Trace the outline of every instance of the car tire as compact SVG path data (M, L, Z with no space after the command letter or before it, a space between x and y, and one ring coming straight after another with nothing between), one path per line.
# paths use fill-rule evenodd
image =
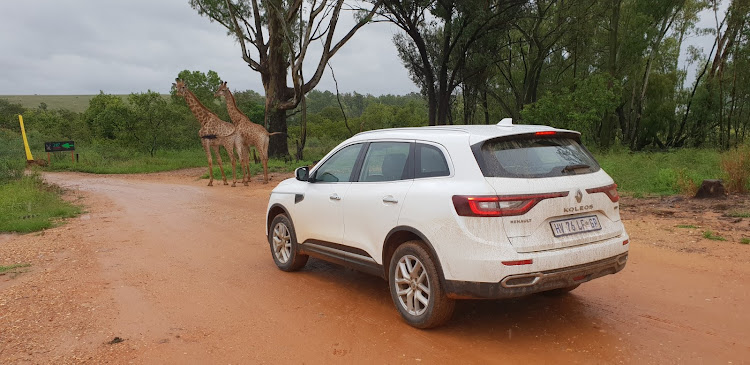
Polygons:
M403 243L395 251L390 262L388 278L390 290L393 302L404 320L413 327L424 329L436 327L445 323L451 318L455 305L455 301L447 297L441 282L441 278L437 270L436 261L424 247L422 242L414 240Z
M571 286L560 288L554 289L542 292L540 293L546 296L551 296L551 297L564 295L575 289L580 286L580 284L576 284Z
M273 260L278 268L284 271L289 272L296 271L304 267L309 257L299 253L295 231L290 219L284 214L278 214L273 220L270 226L268 238L269 243Z

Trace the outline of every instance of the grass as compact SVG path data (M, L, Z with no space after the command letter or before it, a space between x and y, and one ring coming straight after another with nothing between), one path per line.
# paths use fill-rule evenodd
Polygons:
M742 238L740 242L742 244L750 244L750 238Z
M703 237L710 240L721 241L726 241L726 239L725 238L718 235L714 234L714 232L708 230L703 233Z
M690 229L694 229L698 228L697 226L693 225L678 225L675 227L680 228Z
M0 95L0 99L5 99L12 103L19 104L28 109L38 108L42 102L47 104L48 109L65 109L79 113L83 113L89 106L89 101L97 95ZM128 95L123 94L119 96L126 102ZM169 98L169 94L163 94L164 98Z
M101 174L116 174L147 173L176 170L186 168L201 167L206 165L205 153L199 149L170 151L158 151L153 157L146 153L113 147L109 149L101 147L87 149L83 148L76 151L79 156L79 162L72 163L70 153L57 153L51 160L51 165L45 169L52 171L74 171Z
M750 218L750 212L742 212L737 211L733 212L730 212L726 214L728 217L741 218Z
M20 104L24 107L29 109L38 108L42 102L46 103L49 109L67 109L76 112L82 113L89 107L89 101L96 95L0 95L0 98L5 99L12 103ZM121 95L124 99L127 95Z
M2 274L9 271L14 269L21 268L30 267L31 265L32 264L25 263L23 264L15 264L7 266L0 265L0 274Z
M60 218L67 218L75 216L80 213L81 209L59 198L61 193L60 188L46 184L37 176L25 176L17 180L10 181L0 185L0 232L10 232L27 233L52 227L58 224Z
M44 169L50 171L72 171L101 174L122 174L149 173L199 167L207 167L206 154L200 149L159 151L152 157L147 153L114 147L108 148L99 146L95 148L82 148L76 151L79 155L79 162L72 163L70 153L57 153L52 157L50 166ZM288 161L272 159L269 162L269 172L289 172L300 166L309 165L313 161ZM223 149L222 157L225 172L231 180L231 162ZM263 171L260 163L256 164L251 160L250 166L251 172L254 176ZM220 179L221 175L216 158L214 158L214 179ZM238 160L237 165L238 179L242 176ZM202 178L208 178L207 172Z
M716 151L703 149L682 149L672 152L647 152L631 153L623 151L614 151L606 153L595 154L597 159L604 170L617 182L619 191L627 195L638 197L653 195L661 196L681 193L681 179L690 179L698 186L705 179L715 179L723 176L719 165L720 153Z

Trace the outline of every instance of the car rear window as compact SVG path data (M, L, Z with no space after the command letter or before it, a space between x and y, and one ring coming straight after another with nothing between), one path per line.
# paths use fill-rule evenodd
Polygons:
M551 177L591 173L600 170L599 166L593 157L576 139L555 137L535 137L511 139L503 138L490 140L483 143L479 149L475 149L475 154L485 177L503 177L534 178Z

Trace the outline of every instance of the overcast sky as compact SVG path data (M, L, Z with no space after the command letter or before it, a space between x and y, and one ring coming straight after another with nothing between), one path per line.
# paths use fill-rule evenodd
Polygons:
M226 33L223 27L200 16L189 5L187 0L25 0L21 1L0 1L0 90L0 95L37 94L96 94L101 90L112 95L151 90L167 94L176 75L182 70L216 71L235 90L252 89L264 93L259 74L251 70L241 58L239 46ZM397 55L391 39L398 29L386 22L366 25L331 59L341 91L375 94L403 94L418 90L409 78ZM326 72L317 89L335 91L330 71ZM711 45L710 40L692 38L688 42L701 45L708 51ZM713 26L713 14L702 17L701 26ZM310 70L304 73L310 76L318 58L308 56Z
M174 79L181 70L215 71L228 82L231 89L263 91L259 74L251 70L241 58L240 47L227 35L223 27L200 15L188 5L188 0L75 0L59 1L26 0L22 1L0 1L0 89L0 95L33 94L94 94L102 90L107 93L120 94L150 90L167 93ZM400 62L392 42L392 36L398 29L384 22L363 27L331 61L341 90L375 94L401 94L417 91ZM336 91L329 69L317 89ZM307 57L317 65L317 58ZM312 69L305 74L312 75Z

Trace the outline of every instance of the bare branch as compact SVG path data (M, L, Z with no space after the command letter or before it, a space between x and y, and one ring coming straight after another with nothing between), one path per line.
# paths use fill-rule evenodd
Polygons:
M229 11L231 19L234 25L234 31L236 36L240 43L242 51L242 58L256 71L260 69L260 64L252 59L246 47L244 34L240 28L235 15L233 7L229 0L226 0L227 7Z
M329 61L327 64L330 69L331 73L333 79L335 84L337 100L340 107L340 109L344 118L344 122L346 127L349 132L349 135L351 136L354 134L348 124L348 119L341 101L340 96L337 80L335 76L334 71Z
M326 64L331 57L363 26L369 22L376 13L382 2L381 0L376 3L364 18L357 23L349 32L332 47L331 46L333 36L335 32L335 27L339 14L343 0L339 0L337 4L336 8L331 16L331 20L327 38L324 47L323 53L317 68L313 76L303 87L303 92L307 92L313 89L319 82Z

